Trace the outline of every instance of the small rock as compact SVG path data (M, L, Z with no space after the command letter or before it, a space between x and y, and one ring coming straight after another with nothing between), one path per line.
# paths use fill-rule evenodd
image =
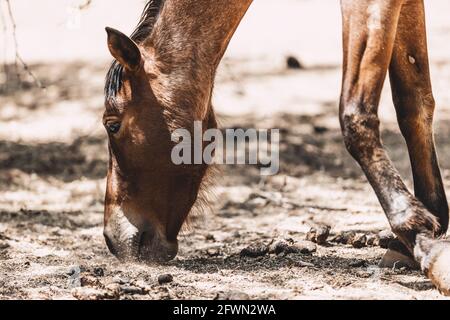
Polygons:
M355 233L353 232L342 232L337 234L329 240L331 241L331 242L345 245L350 244L355 235Z
M105 286L105 290L107 291L110 296L116 297L120 297L121 289L121 285L120 285L116 283L111 283Z
M240 238L241 236L240 232L239 231L235 231L232 236L234 238Z
M209 234L205 236L205 238L207 241L211 241L215 242L216 240L214 236L215 235Z
M51 235L60 237L61 236L62 236L61 230L58 228L55 229L51 231Z
M358 260L360 261L356 261L349 264L350 267L357 268L365 267L367 265L366 261L362 260Z
M327 127L323 126L315 125L314 128L315 133L322 134L330 130Z
M124 285L122 286L120 286L120 291L125 294L134 295L142 295L146 294L145 290L142 288L134 286Z
M328 226L322 226L315 228L311 228L309 232L308 232L305 239L311 241L320 245L322 245L326 244L328 238L330 233L330 227Z
M68 284L69 288L74 288L81 287L81 270L80 266L71 266L67 272L68 277L69 276L68 280Z
M277 255L284 254L286 255L291 254L310 254L316 251L317 248L315 244L309 241L302 241L297 244L293 244L293 241L289 242L284 240L273 243L270 247L268 252L273 253Z
M288 249L291 245L289 244L285 241L277 241L272 244L269 249L269 252L278 255L282 253L284 253L290 249Z
M217 257L221 255L221 252L219 248L210 248L206 250L207 255L210 257Z
M366 236L367 239L366 244L368 246L376 246L378 243L378 237L375 235L371 234Z
M80 275L81 271L81 270L80 266L76 265L74 266L69 267L68 272L67 270L67 275L70 276L76 275Z
M130 282L130 280L126 278L121 277L117 275L112 279L113 284L114 283L121 284L121 285L125 284L129 284Z
M100 277L104 277L104 269L100 267L95 267L97 268L94 268L93 272L95 276Z
M355 271L357 272L354 274L358 276L357 277L365 279L373 278L375 274L373 270L363 269Z
M395 235L389 230L385 230L380 232L379 232L378 236L379 240L379 245L381 248L388 249L389 247L390 242L393 240L395 240Z
M111 294L112 293L105 290L96 289L87 287L80 287L73 289L71 293L76 299L81 300L100 300L111 299L115 299L118 297L116 297Z
M249 295L245 293L237 291L231 291L227 292L219 292L214 299L215 300L224 301L248 300L250 299Z
M83 287L101 287L102 285L100 281L95 277L91 276L87 276L85 275L80 278L80 285Z
M367 239L365 234L356 234L353 238L351 243L353 247L358 249L362 248L366 246Z
M269 247L266 245L261 243L259 244L255 244L243 249L240 253L241 257L245 257L256 258L264 256L268 253L269 253Z
M302 254L311 254L317 251L317 247L315 243L308 241L299 241L299 242L295 244L295 247L298 252Z
M10 245L5 241L0 241L0 250L4 250L10 247Z
M297 58L293 56L288 56L286 60L287 68L290 69L301 69L305 68L303 66Z
M295 265L298 267L310 267L310 268L314 267L314 264L312 263L307 262L303 261L295 261Z
M2 233L0 233L0 240L13 240L11 238Z
M248 210L252 210L260 208L264 208L269 202L267 199L259 197L256 197L246 202L245 206Z
M167 284L173 282L174 279L172 275L170 274L163 274L165 275L160 275L158 278L158 282L160 285Z
M146 282L142 280L138 280L138 281L133 282L133 285L142 289L143 291L148 293L151 289L151 288Z

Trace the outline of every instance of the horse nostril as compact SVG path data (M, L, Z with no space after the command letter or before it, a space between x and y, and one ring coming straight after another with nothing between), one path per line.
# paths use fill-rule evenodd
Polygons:
M113 242L110 237L106 232L104 232L104 236L106 244L110 252L114 255L118 254L117 253L117 250L115 248L113 244Z

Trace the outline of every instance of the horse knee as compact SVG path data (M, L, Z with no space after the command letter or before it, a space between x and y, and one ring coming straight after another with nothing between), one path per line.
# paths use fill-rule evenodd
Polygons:
M379 124L380 124L375 107L371 106L367 106L357 103L351 103L343 102L341 104L340 121L345 145L350 154L356 159L358 160L365 156L370 156L373 151L380 146Z

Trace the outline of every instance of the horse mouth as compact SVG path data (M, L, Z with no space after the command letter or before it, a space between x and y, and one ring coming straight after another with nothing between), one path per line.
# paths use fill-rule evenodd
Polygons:
M123 262L139 262L147 264L156 263L164 263L174 259L178 251L178 245L177 241L171 242L167 240L157 232L151 226L146 226L146 228L138 227L130 223L121 212L109 220L105 228L104 235L106 244L110 252Z
M140 235L140 239L138 247L138 258L140 262L147 263L151 263L155 262L162 263L167 262L172 260L176 257L178 250L178 243L171 243L165 240L161 239L156 233L149 231L145 231Z

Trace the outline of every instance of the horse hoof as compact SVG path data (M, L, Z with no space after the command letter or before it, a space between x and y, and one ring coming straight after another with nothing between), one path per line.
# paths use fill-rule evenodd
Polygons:
M403 244L398 240L392 240L390 244L389 243L389 248L381 260L379 264L379 268L407 268L413 270L420 270L420 265L413 258L409 252Z
M381 260L379 264L380 269L381 268L407 268L413 270L419 270L420 268L418 263L408 256L405 255L397 251L390 249L389 248Z
M450 296L450 246L447 246L445 249L441 250L432 258L427 274L428 277L436 287L443 295Z

